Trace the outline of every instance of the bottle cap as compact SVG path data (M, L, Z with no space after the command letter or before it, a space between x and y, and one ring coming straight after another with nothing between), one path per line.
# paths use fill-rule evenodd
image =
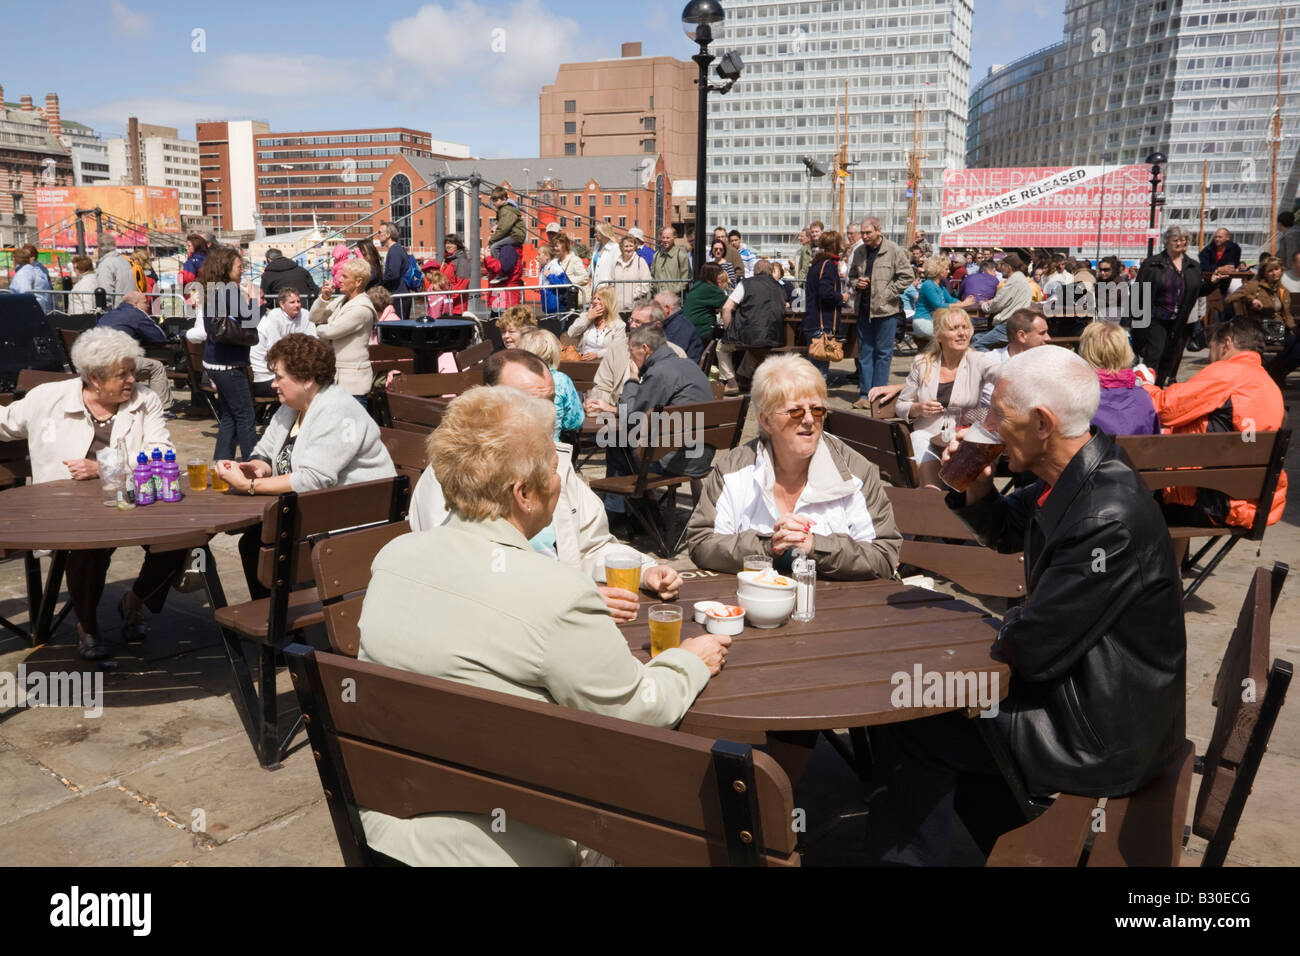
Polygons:
M152 453L152 458L156 460L161 460L162 456L161 450L155 446Z
M168 462L176 462L176 457L175 452L170 449L165 453L164 460Z
M138 454L137 459L137 464L146 464L149 460L145 453L143 451Z

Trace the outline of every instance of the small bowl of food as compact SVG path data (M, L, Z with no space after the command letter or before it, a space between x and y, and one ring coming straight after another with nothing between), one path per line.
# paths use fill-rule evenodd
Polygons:
M755 628L769 629L781 626L789 619L795 607L796 595L793 588L786 593L741 592L737 594L737 602L744 609L748 623Z
M727 606L722 603L715 601L703 601L693 604L693 618L697 624L706 624L706 616L709 611L714 610L719 610Z
M746 612L741 606L719 604L714 607L707 609L705 616L705 628L710 633L720 635L737 635L741 633L744 627Z
M793 577L780 574L769 568L762 571L743 571L737 575L739 595L750 595L761 598L783 597L787 595L794 597L796 583Z

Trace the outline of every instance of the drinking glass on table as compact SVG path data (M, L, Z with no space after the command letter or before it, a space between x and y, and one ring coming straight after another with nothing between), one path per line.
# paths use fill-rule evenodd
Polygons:
M187 475L191 491L201 491L206 490L208 483L208 462L204 460L187 460Z
M651 606L649 613L649 627L651 639L651 657L653 658L664 651L680 646L681 638L682 612L679 605L671 604L658 604Z
M623 553L619 554L608 555L605 560L606 583L609 587L624 589L635 594L640 590L642 561L639 555Z
M762 554L755 554L751 555L746 555L743 560L743 570L747 572L754 571L760 572L771 569L773 566L772 559L766 555Z
M216 461L209 463L209 470L212 490L216 492L224 492L228 490L229 486L225 479L219 474Z

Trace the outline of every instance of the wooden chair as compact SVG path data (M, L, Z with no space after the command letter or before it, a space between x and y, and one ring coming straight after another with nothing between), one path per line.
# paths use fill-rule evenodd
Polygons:
M428 462L427 457L427 442L428 432L421 434L414 431L391 428L381 426L379 430L382 441L388 451L399 474L407 476L413 490Z
M716 361L716 355L718 344L718 339L713 337L705 347L701 355L699 366L707 376Z
M15 386L16 392L25 393L39 385L55 382L65 381L78 377L72 373L30 369L23 369L18 374Z
M1063 794L1031 822L1000 837L987 863L992 866L1179 866L1183 859L1184 831L1193 772L1203 774L1190 831L1209 840L1201 866L1222 867L1290 683L1293 664L1277 658L1268 668L1271 614L1289 568L1279 562L1273 569L1259 568L1254 575L1217 676L1212 703L1218 713L1204 757L1195 757L1193 742L1185 740L1174 761L1159 776L1133 795L1100 799ZM1013 790L1024 789L1013 766L1009 781Z
M72 347L82 330L67 328L59 328L58 332L70 367L72 367L71 356L71 351Z
M428 373L397 376L387 390L400 394L420 396L428 398L449 395L458 395L472 387L483 384L482 370L479 365L466 370L454 373Z
M825 419L825 431L843 441L852 449L877 466L883 479L893 485L902 488L915 488L919 486L919 474L913 458L910 431L905 423L898 419L882 420L849 410L829 409Z
M321 603L313 583L310 553L318 536L342 527L397 522L404 517L409 491L409 478L402 476L305 493L287 493L268 503L261 529L258 579L271 596L214 610L234 677L233 696L241 718L263 768L277 767L298 728L297 721L282 739L278 735L275 677L277 660L294 632L324 622ZM255 648L260 659L258 688L255 692L245 649Z
M493 352L494 348L491 342L484 341L470 347L454 353L453 357L458 371L462 372L482 364Z
M395 522L358 530L339 532L323 538L312 551L312 562L317 591L322 604L325 628L334 653L356 658L360 644L359 616L370 577L370 568L379 551L391 541L411 530L407 522Z
M349 867L396 863L368 845L358 812L362 807L404 819L431 813L505 814L505 818L574 840L625 865L800 865L791 821L794 811L790 780L770 756L744 745L709 740L364 662L294 644L286 652L342 854ZM343 705L336 690L346 680L356 693ZM630 767L654 767L654 774L628 773Z
M415 374L415 351L409 348L387 345L369 345L369 356L373 372L377 376L386 375L390 371L398 371L404 374Z
M1191 539L1203 537L1210 539L1192 556L1184 561L1187 568L1198 573L1183 593L1184 600L1192 596L1239 540L1262 541L1291 434L1288 428L1276 432L1180 434L1148 436L1120 436L1115 440L1134 468L1153 492L1168 487L1192 487L1217 491L1231 498L1257 501L1255 521L1251 528L1235 527L1171 526L1169 531L1179 558L1187 554ZM1218 541L1220 546L1198 572L1196 566Z
M433 399L391 392L386 392L382 407L387 427L395 429L414 432L425 436L440 424L448 403L440 399Z
M599 361L560 361L558 370L569 376L573 381L576 390L583 396L593 386L596 373L600 365Z
M973 533L946 505L944 492L934 488L909 488L885 487L897 525L904 538L899 562L938 574L973 594L1023 600L1026 594L1023 554L999 554L981 545Z
M676 530L676 502L678 488L683 485L691 485L693 497L698 499L700 479L687 476L657 474L651 470L652 464L671 452L698 443L716 450L734 448L740 439L749 406L749 395L716 401L655 408L653 420L667 424L645 428L642 443L627 451L630 457L640 452L634 459L635 475L600 478L590 481L590 488L600 494L616 494L624 496L631 513L656 542L660 556L671 558L680 551L686 531L685 522L679 535ZM692 426L689 430L684 426L688 421Z
M0 442L0 491L24 485L32 473L27 439ZM0 550L0 561L22 557L24 564L24 576L28 601L29 621L34 621L41 603L43 592L39 562L30 551L10 551ZM0 626L31 642L33 633L0 615ZM0 407L9 406L15 399L14 393L0 393ZM55 622L55 626L67 612L70 602Z

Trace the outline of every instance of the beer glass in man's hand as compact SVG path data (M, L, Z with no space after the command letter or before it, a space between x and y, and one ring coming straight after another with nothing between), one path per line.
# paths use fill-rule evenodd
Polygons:
M986 431L983 425L977 423L964 430L956 439L948 444L942 455L939 477L946 485L956 491L965 492L967 505L979 500L993 491L993 465L1006 447L997 435Z

